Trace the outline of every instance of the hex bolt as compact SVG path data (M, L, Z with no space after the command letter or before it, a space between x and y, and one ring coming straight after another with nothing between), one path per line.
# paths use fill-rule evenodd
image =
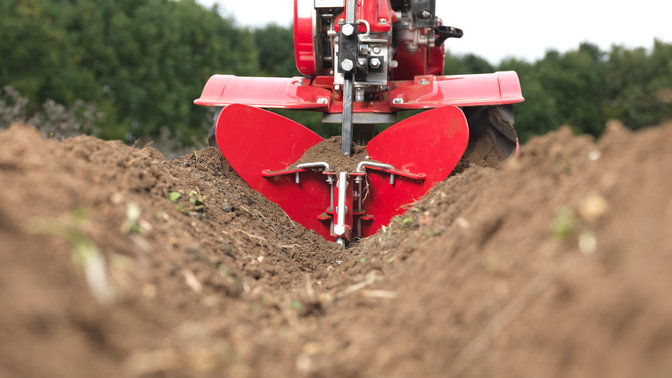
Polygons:
M430 17L431 16L431 12L428 10L423 10L421 14L422 18L426 19Z
M381 50L382 49L378 46L374 46L376 47L373 47L373 53L378 54L380 54Z
M343 35L347 36L351 36L354 32L354 27L350 24L344 24L341 28Z
M326 104L328 103L328 99L323 97L322 98L318 98L317 103L320 104Z
M370 66L374 69L376 69L380 67L381 63L379 59L377 58L372 58L370 61Z
M404 102L403 98L399 97L393 99L393 104L403 104Z
M387 19L383 18L381 18L378 20L379 24L387 24Z
M351 72L354 67L354 62L350 59L344 59L341 64L341 68L346 72Z

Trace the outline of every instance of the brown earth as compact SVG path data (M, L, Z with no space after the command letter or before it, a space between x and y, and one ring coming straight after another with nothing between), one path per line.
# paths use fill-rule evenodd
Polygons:
M138 149L83 136L62 141L44 140L34 128L15 125L0 136L0 377L157 377L262 376L605 377L669 377L672 373L672 276L669 272L672 261L672 122L632 134L614 123L598 143L564 129L527 142L517 160L510 160L497 169L475 165L447 179L389 227L343 251L302 228L240 180L214 148L198 151L170 161L151 148ZM100 255L105 257L108 275L93 271ZM169 199L175 191L182 194L174 203Z

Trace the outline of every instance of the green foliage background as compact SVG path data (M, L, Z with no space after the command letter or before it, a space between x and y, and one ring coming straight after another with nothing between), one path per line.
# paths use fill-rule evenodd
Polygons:
M0 88L9 85L29 100L29 111L38 112L48 98L69 107L79 100L94 104L102 115L101 137L128 140L159 137L162 127L167 127L186 142L204 138L209 126L205 109L193 105L208 77L216 73L256 76L298 76L294 63L291 28L274 25L253 29L238 27L233 20L222 16L216 7L208 9L190 0L1 0L0 5ZM500 70L518 71L526 102L516 107L516 125L522 140L568 123L575 131L599 135L608 119L619 119L633 129L659 123L663 119L672 118L672 44L656 40L652 49L613 47L608 51L602 51L595 45L583 43L575 50L564 53L550 51L537 62L507 59L495 65L476 55L446 55L446 74L479 73ZM337 126L320 125L320 113L280 111L279 112L313 128L323 135L332 134Z

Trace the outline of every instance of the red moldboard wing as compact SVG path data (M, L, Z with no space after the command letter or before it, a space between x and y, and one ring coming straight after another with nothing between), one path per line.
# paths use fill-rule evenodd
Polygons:
M445 106L418 114L393 125L371 140L366 148L371 159L392 165L401 171L417 174L425 173L426 177L424 181L414 180L395 175L395 182L392 186L389 181L389 174L373 169L368 169L369 189L364 206L368 215L373 215L373 220L362 222L363 236L373 235L380 227L388 224L393 217L406 211L407 205L421 198L437 183L448 177L458 163L467 147L469 136L468 124L462 111L454 106Z
M294 220L328 238L329 234L329 225L317 219L329 206L329 188L321 174L309 171L300 173L300 183L296 184L294 174L269 177L262 177L263 170L275 171L283 170L300 158L309 148L323 140L320 136L303 126L291 120L268 111L239 104L232 104L223 109L217 122L216 137L218 147L233 169L255 190L261 193L269 200L276 203Z

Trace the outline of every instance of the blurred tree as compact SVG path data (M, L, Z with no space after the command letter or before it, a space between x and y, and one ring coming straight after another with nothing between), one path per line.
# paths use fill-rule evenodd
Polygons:
M95 104L104 117L101 133L104 138L151 138L167 134L160 131L166 127L188 144L194 137L204 140L206 109L192 104L210 75L218 73L257 76L298 76L294 61L292 28L272 24L251 30L237 26L233 20L223 16L217 7L207 9L192 0L2 0L0 4L0 88L10 85L29 100L28 112L39 112L48 98L70 107L80 100ZM551 50L541 59L532 63L508 58L495 66L478 55L446 53L445 74L464 74L492 72L496 70L514 70L518 72L526 102L516 106L516 126L522 139L554 129L563 124L570 124L577 131L599 136L607 119L618 118L633 129L655 124L672 116L672 44L656 40L652 49L632 49L616 46L606 53L593 44L583 43L575 50L563 53ZM326 136L340 133L338 125L322 125L320 112L278 111Z

